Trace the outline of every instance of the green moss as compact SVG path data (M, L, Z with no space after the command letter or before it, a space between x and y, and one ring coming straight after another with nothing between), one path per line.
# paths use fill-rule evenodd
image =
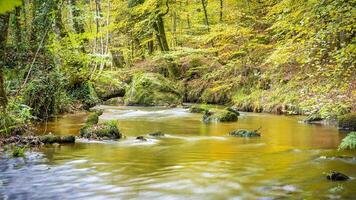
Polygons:
M102 100L105 101L111 98L118 97L123 97L125 94L125 90L127 86L127 85L124 81L125 77L123 77L122 72L118 73L114 71L109 71L101 74L93 80L93 85L98 97Z
M194 113L205 113L203 112L208 110L208 109L206 105L202 105L198 104L199 105L193 105L189 108L189 112Z
M75 141L75 137L73 136L58 136L50 134L46 135L40 137L40 141L45 144L62 143L74 143Z
M87 118L86 123L86 125L94 125L98 123L99 121L99 116L103 114L103 111L102 110L98 110L98 111L91 112Z
M343 115L338 118L338 123L339 129L343 130L356 131L356 112L352 112L354 113L348 113L350 114Z
M219 110L217 111L212 112L208 111L204 111L203 121L206 122L234 122L238 120L238 116L236 113L225 110Z
M100 100L94 88L93 83L89 82L82 82L84 83L79 83L72 86L73 87L69 89L69 93L72 99L78 100L82 102L83 104L84 109L88 109L94 106L100 102Z
M260 137L260 133L256 132L258 131L241 130L236 130L229 133L230 136L245 137Z
M342 140L341 144L340 144L338 149L340 150L344 150L348 149L352 150L356 149L356 132L351 132Z
M126 91L125 100L125 104L130 105L139 105L148 106L159 105L163 105L182 104L182 94L180 93L176 84L165 78L161 74L147 73L140 73L135 75L131 84Z
M122 136L118 128L117 123L114 119L113 121L109 121L102 124L87 125L80 130L80 133L81 137L92 139L120 139Z

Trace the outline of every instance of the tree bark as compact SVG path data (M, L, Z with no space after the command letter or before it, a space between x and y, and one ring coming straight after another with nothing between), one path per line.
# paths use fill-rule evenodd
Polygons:
M223 22L223 2L225 1L221 0L220 1L220 20L218 21Z
M20 45L21 45L22 41L21 24L20 26L21 16L21 7L17 7L15 8L14 17L14 34L15 44L18 49Z
M156 36L161 50L162 51L164 52L169 51L169 47L166 36L164 24L163 17L164 16L169 12L169 9L168 0L166 1L166 5L167 9L165 13L160 13L158 14L154 23L154 28L156 32Z
M210 32L210 28L208 16L207 11L207 4L206 0L201 0L201 3L203 8L205 20L205 25L206 23L209 32Z
M5 59L5 50L8 32L9 22L9 14L7 13L3 14L0 14L0 107L4 110L6 109L7 103L8 102L5 87L5 82L3 72L4 65Z

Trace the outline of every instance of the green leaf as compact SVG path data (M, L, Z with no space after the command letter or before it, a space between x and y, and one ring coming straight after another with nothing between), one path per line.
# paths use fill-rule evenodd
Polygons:
M9 11L10 11L17 6L21 5L21 0L0 0L0 14L5 13Z

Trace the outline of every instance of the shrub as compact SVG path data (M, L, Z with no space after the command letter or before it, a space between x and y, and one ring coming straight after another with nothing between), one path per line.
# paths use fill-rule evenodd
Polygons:
M62 74L56 71L53 71L48 73L42 74L36 78L31 81L27 86L24 91L24 103L33 109L31 109L32 115L37 117L41 119L46 119L52 116L61 112L67 104L68 104L69 100L65 93L64 84L64 80Z

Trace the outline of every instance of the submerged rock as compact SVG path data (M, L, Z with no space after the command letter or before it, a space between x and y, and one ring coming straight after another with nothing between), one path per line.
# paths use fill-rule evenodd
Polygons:
M234 122L238 120L238 116L236 113L229 111L224 110L222 111L218 111L214 112L208 111L204 111L203 121L207 123L208 122Z
M258 130L251 131L247 130L236 130L229 133L230 136L245 137L260 137L261 135L262 134L258 133Z
M155 133L150 133L149 136L156 137L161 137L165 136L165 134L161 132L153 132Z
M135 105L152 106L157 105L161 106L178 105L182 104L182 95L175 83L171 81L159 74L151 73L141 73L135 75L129 87L127 87L125 98L125 104L130 105Z
M122 135L119 130L117 126L117 122L115 121L109 121L102 124L87 125L83 127L80 131L80 136L84 138L91 139L118 139L122 138Z
M332 171L332 172L327 175L327 179L333 181L346 181L350 179L349 177L344 174L343 174L339 172Z
M143 136L137 136L136 139L142 141L147 141L147 139Z
M356 131L356 112L354 112L352 113L346 114L339 117L338 120L338 126L340 130L352 131Z

